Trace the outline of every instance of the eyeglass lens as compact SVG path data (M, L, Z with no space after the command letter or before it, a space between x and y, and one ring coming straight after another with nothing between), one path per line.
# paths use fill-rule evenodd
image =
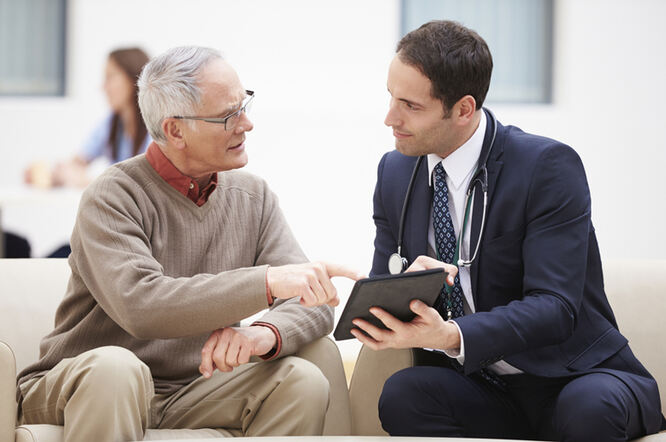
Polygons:
M225 130L233 130L236 126L240 118L241 113L246 113L246 114L250 111L252 106L253 95L248 96L244 105L236 112L228 117L225 122Z

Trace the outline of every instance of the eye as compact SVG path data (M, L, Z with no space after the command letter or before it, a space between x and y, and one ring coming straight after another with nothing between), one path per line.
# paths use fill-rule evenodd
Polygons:
M233 118L239 115L241 110L240 109L231 113L224 117L223 118L224 120L228 120Z
M420 110L420 107L417 105L413 103L407 101L403 101L405 107L410 111L416 111Z

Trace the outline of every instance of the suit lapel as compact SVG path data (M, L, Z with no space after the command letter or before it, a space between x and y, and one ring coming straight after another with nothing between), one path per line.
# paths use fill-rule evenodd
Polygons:
M497 128L497 133L493 144L491 147L491 141L493 137L493 116L488 112L486 112L487 121L485 137L480 158L484 158L487 154L488 150L491 149L486 166L488 173L488 198L486 210L486 225L488 222L488 215L492 199L496 186L496 182L500 174L503 164L500 160L503 151L504 133L504 127L495 121ZM483 204L484 197L479 184L474 195L474 206L472 218L472 230L470 236L470 254L474 253L480 232L484 209ZM475 306L478 310L477 290L478 286L480 252L470 267L472 291ZM483 247L480 245L479 250Z

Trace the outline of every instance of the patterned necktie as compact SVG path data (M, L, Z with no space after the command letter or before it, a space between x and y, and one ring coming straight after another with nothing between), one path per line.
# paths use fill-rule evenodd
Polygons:
M446 183L446 174L440 161L434 169L435 181L435 187L433 205L433 221L437 251L439 260L457 265L454 261L456 245L456 238L450 214L448 200L448 187ZM440 295L439 312L446 319L450 319L463 316L463 295L458 274L456 275L450 297L447 291L447 284L443 287ZM484 368L477 372L483 380L506 392L506 383L494 373ZM462 366L450 360L452 367L459 372L463 371Z
M440 161L436 166L434 170L435 180L435 185L433 205L433 221L437 254L437 259L452 264L457 265L454 260L456 245L456 238L449 210L448 191L448 187L446 181L446 174ZM441 289L439 308L440 312L445 319L449 319L463 316L463 296L459 276L455 275L455 283L449 296L446 285Z

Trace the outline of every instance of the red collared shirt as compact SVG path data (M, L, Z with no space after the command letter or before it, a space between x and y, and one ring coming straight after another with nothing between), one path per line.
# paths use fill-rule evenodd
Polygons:
M212 174L209 182L203 189L199 189L197 181L190 177L181 173L165 155L156 143L152 142L147 149L146 154L146 159L156 172L171 186L198 206L201 206L207 202L210 196L217 186L218 181L218 177L217 173ZM282 342L280 334L275 326L271 324L262 322L256 322L251 325L257 325L267 327L273 331L276 336L277 342L275 348L265 355L261 356L264 359L270 359L276 356L280 352ZM269 307L273 304L273 298L271 295L267 280L266 281L266 294Z
M199 206L205 204L212 193L216 188L218 180L217 173L212 174L209 182L203 189L199 189L199 186L196 180L181 173L165 155L156 143L152 142L149 146L146 153L146 157L149 163L162 178L175 189L189 199Z

